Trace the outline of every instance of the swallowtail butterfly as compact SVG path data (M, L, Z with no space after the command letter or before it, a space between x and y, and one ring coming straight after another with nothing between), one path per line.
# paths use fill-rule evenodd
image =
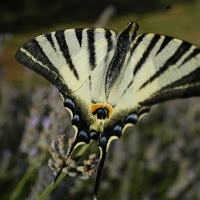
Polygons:
M123 31L118 34L110 30L98 28L70 29L48 33L37 37L25 43L16 53L16 60L23 65L33 70L47 79L57 87L63 99L65 108L70 112L73 126L75 130L75 138L69 154L80 144L89 143L93 140L98 140L101 154L94 193L94 199L96 199L99 182L102 170L110 142L114 139L119 139L128 125L135 125L142 116L149 111L152 105L168 100L178 98L184 98L196 96L200 96L200 49L189 43L172 37L151 33L136 35L138 28L138 23L131 22Z

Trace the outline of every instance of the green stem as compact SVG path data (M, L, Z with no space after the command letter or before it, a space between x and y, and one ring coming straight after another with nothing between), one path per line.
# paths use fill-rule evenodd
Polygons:
M67 174L62 172L58 178L56 182L52 182L43 192L38 198L37 200L44 200L56 187L64 178Z
M10 200L15 200L20 199L21 194L22 195L24 187L25 187L25 185L30 179L33 175L37 173L37 169L40 167L37 165L33 165L35 166L29 167L29 168L24 175L20 181L17 186L14 190L11 195Z

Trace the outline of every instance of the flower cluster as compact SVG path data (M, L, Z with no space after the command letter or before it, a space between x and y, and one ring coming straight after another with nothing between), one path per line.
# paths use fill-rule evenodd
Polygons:
M72 177L77 176L81 178L82 179L87 179L94 174L94 171L96 166L98 162L98 159L96 158L96 154L91 154L87 160L83 160L83 161L84 162L80 163L74 159L71 158L71 155L68 159L67 156L68 154L72 144L72 138L69 139L68 144L68 149L66 153L65 150L65 142L64 137L66 135L60 135L56 138L58 138L58 140L54 139L52 142L52 144L50 150L49 150L53 158L49 159L49 166L54 173L55 177L64 165L63 171Z

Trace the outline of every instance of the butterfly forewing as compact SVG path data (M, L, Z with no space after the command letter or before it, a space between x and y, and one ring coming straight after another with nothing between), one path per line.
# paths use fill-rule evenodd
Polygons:
M140 44L142 51L140 49L141 54L140 58L138 62L134 67L133 71L134 75L134 79L133 83L134 87L134 93L136 94L136 98L139 104L144 105L152 105L169 99L189 97L196 96L200 95L200 50L196 47L184 41L177 39L165 36L154 34L146 34ZM134 58L134 54L133 54L130 61L130 66ZM149 50L149 46L153 46L150 52ZM145 60L142 56L146 56ZM158 39L154 42L156 37Z
M70 29L68 30L58 31L39 36L27 42L18 50L16 54L16 58L20 63L29 68L35 71L46 78L58 88L63 96L77 90L88 80L91 75L93 70L98 71L102 70L102 66L106 66L109 58L112 51L114 47L115 33L111 31L103 29ZM101 80L102 76L98 75L97 79Z

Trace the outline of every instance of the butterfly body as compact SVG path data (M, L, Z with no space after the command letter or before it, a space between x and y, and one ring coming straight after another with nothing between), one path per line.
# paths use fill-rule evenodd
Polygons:
M97 28L87 29L72 29L52 32L44 35L39 36L25 43L16 53L16 59L22 64L43 76L57 87L64 101L64 105L71 114L72 124L75 130L75 135L73 144L69 153L69 156L77 146L84 143L89 143L93 140L98 140L101 154L101 159L97 176L95 188L95 197L97 193L100 177L110 142L114 139L119 139L128 125L135 125L144 114L148 113L152 105L171 99L200 96L200 49L187 42L167 36L150 33L136 35L138 28L138 24L131 22L123 31L118 34L110 30Z

